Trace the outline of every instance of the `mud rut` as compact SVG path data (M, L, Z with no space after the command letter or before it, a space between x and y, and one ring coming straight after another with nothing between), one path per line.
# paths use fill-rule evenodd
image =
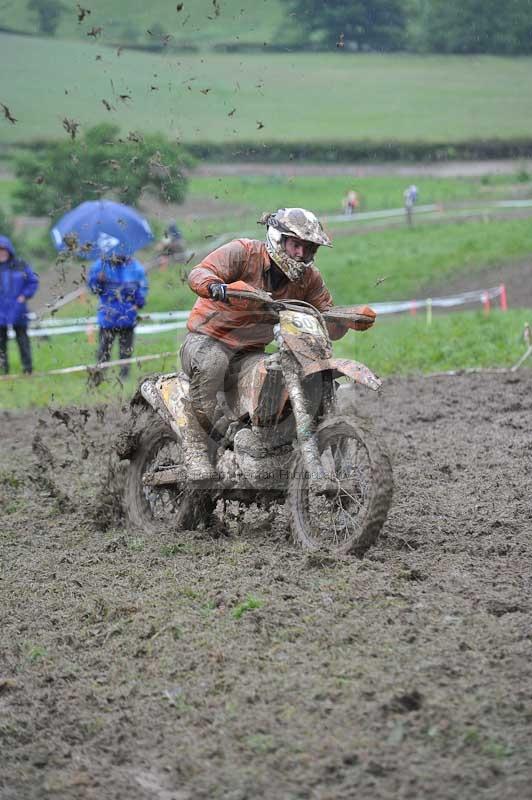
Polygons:
M529 796L532 765L531 643L530 622L531 559L532 371L520 373L388 380L381 398L371 402L359 393L359 408L383 431L394 457L397 488L394 506L380 543L361 561L351 558L338 562L306 555L287 540L284 526L250 511L228 537L199 531L177 536L167 529L153 538L123 529L108 491L106 449L120 413L114 408L1 413L0 490L2 530L0 693L0 795L3 800L34 798L160 800L287 798L492 798ZM241 603L259 597L262 607L244 611Z

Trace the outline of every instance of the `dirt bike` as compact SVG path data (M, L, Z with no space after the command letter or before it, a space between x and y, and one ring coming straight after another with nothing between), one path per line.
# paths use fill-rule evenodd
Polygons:
M219 499L267 508L273 503L285 503L294 537L306 548L326 550L335 554L353 553L360 556L377 540L391 503L393 487L391 464L385 451L352 413L339 413L337 378L344 376L371 390L378 390L382 382L363 364L333 357L326 322L339 322L350 327L369 319L350 307L335 307L324 313L301 301L275 300L263 291L228 290L228 297L260 302L272 323L277 352L249 357L234 376L229 375L223 393L218 393L216 413L209 439L210 456L219 476L217 483L206 491L189 483L182 459L182 431L186 421L183 404L189 401L189 379L183 372L145 377L133 402L136 419L118 449L120 458L128 459L124 505L130 524L154 532L164 524L172 524L177 529L192 529L207 521Z

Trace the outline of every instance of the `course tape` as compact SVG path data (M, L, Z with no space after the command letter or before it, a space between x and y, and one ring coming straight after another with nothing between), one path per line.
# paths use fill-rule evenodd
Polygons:
M176 359L177 353L172 351L162 352L162 353L139 356L87 365L76 365L71 367L59 368L47 371L34 372L29 376L22 373L17 373L5 375L0 375L0 383L17 380L27 380L30 378L35 378L84 372L91 374L110 367L134 364L138 364L159 359L172 357Z
M432 306L445 307L459 306L463 304L481 302L486 310L492 299L500 298L501 308L506 308L506 287L502 284L488 289L471 291L447 297L389 303L372 303L373 308L380 314L386 314L427 308L427 313L432 312ZM139 364L143 362L177 355L171 351L162 353L116 360L92 365L77 365L72 367L60 368L44 372L33 373L34 377L86 372L90 374L101 369L128 364ZM186 319L189 315L189 311L175 311L173 312L155 312L149 315L143 315L142 319L177 320L146 325L138 325L135 331L145 333L182 328L186 327ZM426 377L452 376L480 372L499 372L516 371L532 354L532 346L530 342L530 328L527 322L525 329L525 338L528 348L524 355L510 368L473 368L431 373ZM87 325L93 326L97 321L96 316L81 319L61 320L63 322L79 323L61 327L37 328L30 331L30 335L50 335L62 333L87 331ZM22 379L29 377L16 372L16 374L0 376L0 382ZM51 320L53 324L60 320Z
M379 315L399 313L407 311L411 313L423 308L432 307L450 308L468 304L485 303L502 296L505 290L503 285L490 288L470 291L446 297L379 303L368 303ZM56 335L87 332L87 329L97 327L97 318L93 316L84 318L76 318L48 319L34 323L30 314L30 322L29 335L33 337L48 337ZM139 315L139 321L134 332L139 335L146 335L185 328L190 311L153 312ZM9 332L10 339L14 337L14 332Z
M385 303L368 303L378 314L387 314L398 313L406 311L412 311L429 307L439 307L446 308L475 303L484 303L488 300L492 300L502 296L506 289L502 284L498 286L486 289L470 291L455 295L445 297Z

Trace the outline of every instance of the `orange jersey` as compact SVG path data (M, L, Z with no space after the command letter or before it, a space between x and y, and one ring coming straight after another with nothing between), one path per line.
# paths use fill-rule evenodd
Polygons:
M276 290L272 289L270 257L263 242L249 239L238 239L220 247L208 255L189 275L189 286L199 297L192 310L187 325L189 331L203 334L222 341L231 348L247 350L261 349L273 340L273 322L263 305L252 300L231 299L229 304L211 300L209 293L209 285L216 282L230 284L240 281L272 294L273 299L301 300L309 303L322 312L333 306L333 301L318 270L314 267L308 267L299 282L284 281ZM339 339L348 329L341 324L328 324L331 339Z

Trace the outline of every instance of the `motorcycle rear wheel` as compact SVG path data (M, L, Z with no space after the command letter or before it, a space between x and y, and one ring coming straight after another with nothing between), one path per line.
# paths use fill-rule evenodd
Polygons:
M334 417L323 423L318 430L319 452L327 477L336 487L336 492L330 495L315 494L301 455L296 456L289 487L288 498L293 533L304 548L312 550L324 550L336 555L352 553L360 557L375 543L383 526L392 501L393 489L392 469L389 457L379 444L373 435L362 429L356 421L343 417Z
M142 478L149 472L161 467L182 464L183 456L181 443L178 436L155 412L146 411L137 423L141 431L136 448L131 454L127 470L124 494L124 508L127 520L130 525L150 533L156 533L165 527L171 526L179 530L194 529L210 515L213 505L207 498L200 497L199 493L190 491L185 482L160 486L145 486Z

